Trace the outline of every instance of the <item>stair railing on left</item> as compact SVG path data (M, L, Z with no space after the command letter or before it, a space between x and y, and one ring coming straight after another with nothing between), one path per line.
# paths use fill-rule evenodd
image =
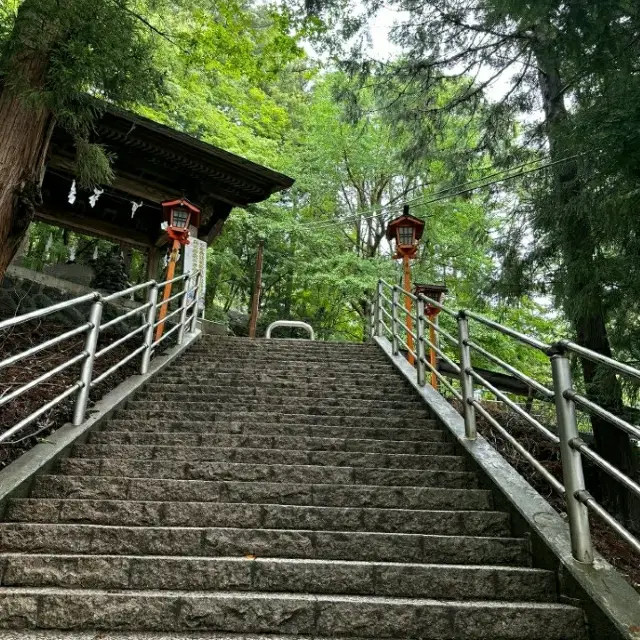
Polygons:
M27 322L38 319L91 302L88 321L55 337L12 355L0 361L0 370L53 347L75 336L85 335L84 349L61 364L12 391L0 396L0 407L4 406L71 367L79 364L81 368L79 378L61 393L26 416L0 434L0 443L10 443L10 438L23 430L44 414L71 396L76 395L73 419L73 424L80 425L85 419L90 390L136 357L141 357L140 374L148 373L152 353L170 336L177 332L177 342L182 345L185 331L195 332L197 320L197 294L201 273L196 272L193 278L190 272L159 284L152 280L105 296L98 292L94 292L21 315L0 322L0 333ZM147 291L147 299L145 303L106 322L102 322L103 305L141 291ZM112 366L97 376L93 377L94 363L114 349L129 342L133 338L142 334L142 342ZM180 306L160 321L156 322L156 314L159 307L168 301L158 303L159 288L182 282L182 290L168 300L180 299ZM106 330L137 316L144 316L142 325L98 350L99 336ZM178 315L177 323L157 340L153 339L155 328Z
M603 521L640 554L640 540L596 501L586 488L582 463L584 457L620 483L630 494L640 498L640 484L592 450L581 437L578 429L577 410L585 411L607 421L633 438L640 440L640 427L634 425L575 391L573 384L569 354L590 360L620 375L640 380L640 370L565 340L550 345L467 310L455 311L422 294L417 296L380 279L375 299L371 305L371 336L390 339L393 356L399 356L402 346L415 363L417 384L426 386L426 368L462 405L466 438L472 440L477 438L476 411L565 499L574 559L584 563L592 563L594 558L589 523L589 510ZM478 385L516 413L553 445L559 447L562 466L564 486L481 404ZM470 336L470 321L508 337L547 356L550 367L549 377L552 389L522 372L518 368L495 355L478 338ZM488 380L474 368L473 355L503 370L526 385L536 397L555 404L557 435ZM425 304L437 308L457 323L456 337L432 321L425 312ZM433 365L425 352L432 349L458 378L459 390ZM459 364L450 358L440 344L429 341L428 325L458 352ZM407 324L408 311L400 302L407 296L414 301L414 332ZM415 351L409 348L409 334L414 338Z

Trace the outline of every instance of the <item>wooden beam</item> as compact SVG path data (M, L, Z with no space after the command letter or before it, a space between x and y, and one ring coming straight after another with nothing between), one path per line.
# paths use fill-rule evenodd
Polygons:
M111 186L116 189L126 194L140 198L159 204L167 200L176 199L182 197L182 193L163 186L142 178L137 178L133 176L124 175L118 171ZM54 153L47 164L52 168L69 172L72 176L75 172L75 162L71 159Z
M152 239L142 232L133 230L127 230L117 225L95 219L82 217L65 211L56 211L49 208L41 209L35 213L35 218L56 226L87 235L105 239L131 246L145 249L153 244Z

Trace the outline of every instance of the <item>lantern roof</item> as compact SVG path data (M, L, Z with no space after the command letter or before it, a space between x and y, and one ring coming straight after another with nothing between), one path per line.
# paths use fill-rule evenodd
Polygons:
M414 283L414 294L417 295L421 294L426 296L437 300L439 298L440 294L444 294L448 293L448 287L443 284L434 284L418 283Z
M424 232L425 222L409 214L403 214L403 215L390 221L388 224L386 232L386 237L389 241L395 239L397 228L403 226L412 226L415 230L415 239L420 240Z
M188 209L193 213L199 213L200 209L185 198L174 200L161 203L164 209L169 209L174 208L180 206L184 207Z

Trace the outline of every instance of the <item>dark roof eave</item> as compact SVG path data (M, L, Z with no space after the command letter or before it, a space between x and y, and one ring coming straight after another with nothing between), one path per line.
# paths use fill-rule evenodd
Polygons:
M183 146L192 151L196 151L207 157L225 162L243 173L269 183L268 193L272 194L289 188L296 182L293 178L258 164L215 146L204 142L187 134L173 129L167 126L109 104L105 108L107 113L113 117L121 119L170 139L179 146Z

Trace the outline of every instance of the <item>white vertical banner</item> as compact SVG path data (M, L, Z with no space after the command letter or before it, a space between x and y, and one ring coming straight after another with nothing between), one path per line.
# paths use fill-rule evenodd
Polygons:
M200 311L204 310L205 306L206 276L206 264L207 242L191 237L189 244L185 245L184 250L184 269L183 273L190 271L193 273L200 272L201 274L197 295L199 303L198 307ZM194 298L190 296L189 303Z

